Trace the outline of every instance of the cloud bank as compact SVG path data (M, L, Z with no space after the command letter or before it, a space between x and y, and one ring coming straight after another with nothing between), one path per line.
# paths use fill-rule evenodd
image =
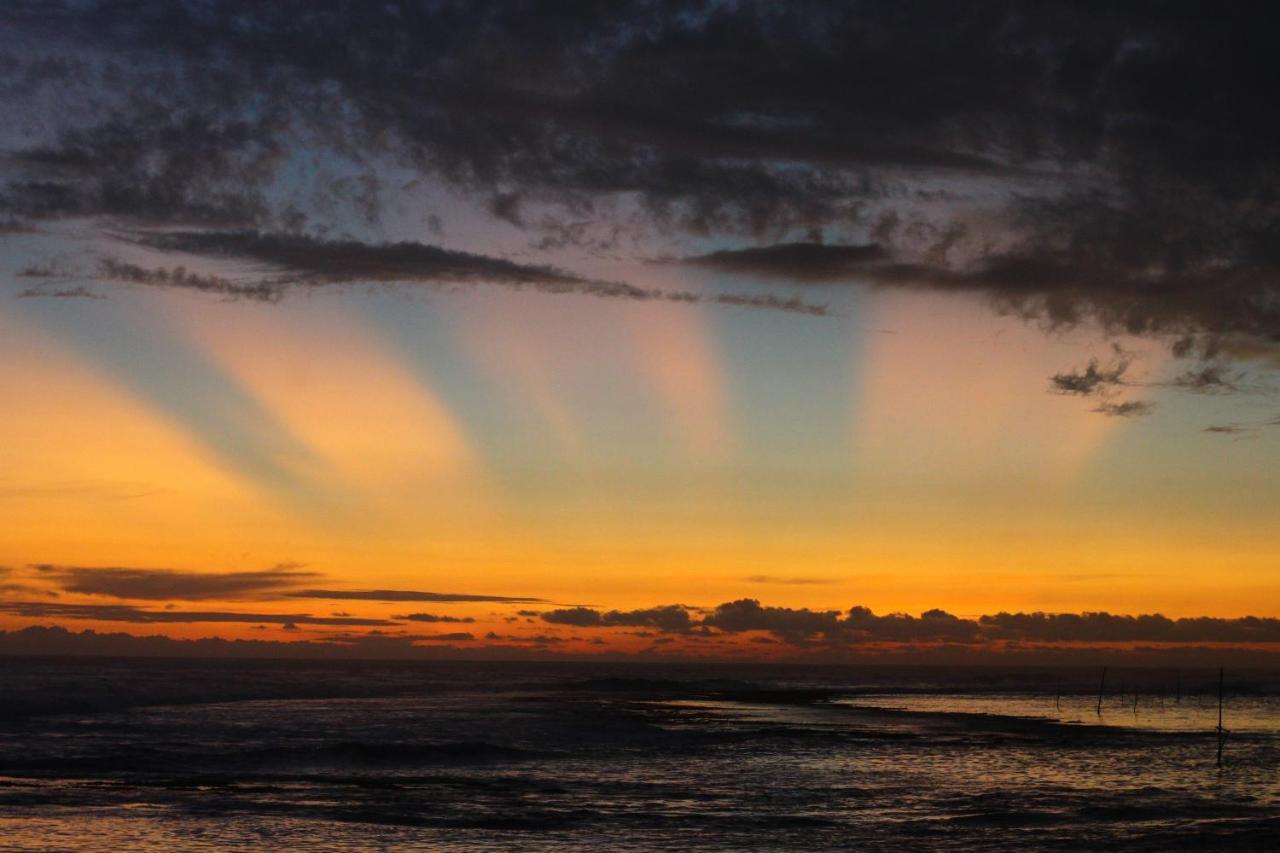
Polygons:
M939 609L926 610L917 616L904 613L877 614L859 605L844 611L768 606L755 599L746 598L721 604L702 615L680 604L630 611L604 611L583 607L541 613L542 621L584 628L643 626L674 633L711 629L726 636L761 631L790 644L803 645L819 642L840 645L907 643L983 644L1028 642L1077 643L1280 643L1280 619L1256 617L1234 618L1192 617L1172 619L1159 614L1119 615L1096 611L1078 614L1024 613L1001 613L973 618L960 617Z
M26 618L45 618L140 623L231 623L291 625L366 626L388 626L398 624L390 620L349 617L319 617L308 614L282 614L218 611L150 610L127 605L102 605L35 602L0 602L0 612Z

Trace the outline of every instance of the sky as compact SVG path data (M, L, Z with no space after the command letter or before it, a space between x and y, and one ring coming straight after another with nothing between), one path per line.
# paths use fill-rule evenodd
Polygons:
M1135 3L1104 11L1073 3L381 3L221 0L16 0L0 15L0 651L841 660L1083 660L1087 655L1273 661L1280 652L1280 476L1280 168L1271 39L1248 4Z

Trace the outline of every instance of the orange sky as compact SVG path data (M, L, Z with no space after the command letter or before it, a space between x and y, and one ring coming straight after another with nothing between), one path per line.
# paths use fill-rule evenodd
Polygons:
M1007 610L1158 612L1171 616L1276 615L1275 528L1266 510L1280 495L1266 463L1275 439L1217 442L1197 430L1195 411L1137 421L1094 414L1088 401L1046 392L1046 376L1111 353L1106 342L1086 334L1051 336L967 299L875 292L844 302L835 317L807 318L681 305L625 305L533 294L325 295L282 305L220 302L200 296L123 292L107 300L0 304L0 398L18 402L19 416L0 420L0 559L23 600L31 584L61 604L181 605L182 609L391 618L415 610L471 618L467 632L591 638L592 634L513 615L524 605L256 599L150 602L61 591L27 566L127 567L217 573L300 565L325 589L401 589L522 597L624 610L676 603L707 608L745 596L783 607L919 612L936 606L964 616ZM329 629L198 623L163 625L171 637L321 638ZM1167 355L1133 340L1134 374L1154 383L1166 370ZM438 336L443 316L451 335L426 355L406 348L403 335ZM159 363L162 377L144 376L128 347ZM435 633L464 626L404 624L390 630ZM634 648L646 640L610 631L611 647ZM132 626L90 619L72 625L112 631ZM220 413L214 424L200 422L205 394ZM49 622L8 613L3 628ZM487 419L467 407L481 395L492 401ZM815 354L843 356L813 373Z

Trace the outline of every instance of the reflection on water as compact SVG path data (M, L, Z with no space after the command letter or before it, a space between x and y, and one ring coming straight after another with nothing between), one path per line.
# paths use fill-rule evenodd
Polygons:
M1092 678L1088 673L641 665L317 664L105 661L96 663L9 662L4 666L4 700L0 716L0 845L8 849L218 849L265 846L304 849L664 849L687 844L709 849L1005 849L1021 847L1164 849L1189 845L1268 850L1280 830L1280 700L1274 673L1238 675L1227 705L1227 762L1215 769L1216 698L1205 674L1190 674L1182 696L1139 688L1136 719L1131 692L1109 695L1099 722L1095 694L1060 687ZM1164 683L1163 673L1133 673L1133 683Z
M861 695L854 699L836 701L854 708L1024 717L1066 723L1172 732L1207 732L1217 727L1218 705L1216 696L1202 695L1185 697L1147 696L1137 693L1136 700L1132 694L1105 696L1099 714L1097 696L1058 696L1039 694L923 695ZM1274 697L1232 697L1224 706L1224 725L1232 733L1275 733L1280 722Z

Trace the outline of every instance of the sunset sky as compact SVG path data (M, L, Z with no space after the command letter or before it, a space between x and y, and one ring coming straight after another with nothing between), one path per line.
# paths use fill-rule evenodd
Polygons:
M885 650L1232 646L1266 655L1280 651L1280 347L1280 120L1273 107L1271 38L1224 10L1207 21L1164 3L1158 13L1049 5L1030 18L1018 3L877 3L837 12L823 4L620 4L593 12L570 4L345 4L88 0L0 7L0 513L0 630L56 625L73 632L316 643L427 654L611 654L806 659Z

